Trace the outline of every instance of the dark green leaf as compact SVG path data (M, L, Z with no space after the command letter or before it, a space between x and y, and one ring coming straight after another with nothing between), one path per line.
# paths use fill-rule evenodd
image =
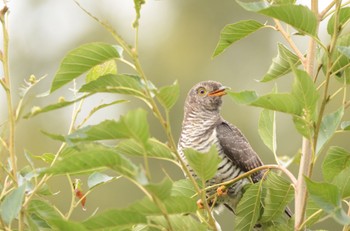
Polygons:
M323 176L326 181L331 182L334 178L336 176L343 170L349 167L350 167L350 152L340 147L333 146L331 147L330 147L325 157L323 162L322 167Z
M180 91L179 86L177 81L175 81L173 85L167 86L160 88L156 96L158 100L162 105L162 106L168 110L170 110L174 105L178 99Z
M263 109L260 115L259 122L258 132L265 145L275 154L276 154L277 147L276 138L276 121L275 112L271 111L272 110Z
M336 221L344 225L350 224L350 219L344 211L341 204L341 198L340 193L338 189L335 185L328 183L318 183L306 178L306 183L310 197L315 203L327 213L333 217Z
M18 215L21 209L23 200L25 194L26 184L24 184L17 188L16 188L7 195L1 203L0 206L0 214L2 219L5 223L9 225Z
M261 81L262 82L267 82L278 78L288 73L292 70L291 65L295 66L299 64L301 62L300 61L297 55L296 55L287 48L282 44L278 43L278 53L277 57L274 58L272 63L267 72Z
M342 7L340 10L338 17L338 28L335 30L339 30L339 29L344 27L347 22L349 21L350 17L350 7ZM327 26L327 30L328 34L332 36L334 32L335 20L335 14L338 12L335 12L329 20Z
M302 5L286 4L276 4L270 5L265 2L245 2L237 1L244 9L262 14L282 21L292 26L297 30L310 35L316 35L317 23L317 19L315 14L307 7Z
M109 60L121 57L122 49L118 46L105 43L89 43L81 46L71 51L66 55L61 63L59 68L54 78L51 88L51 92L56 90L78 77L90 69L99 64L101 64Z
M137 174L137 168L133 165L131 161L120 155L116 150L98 145L86 150L81 150L73 154L65 156L64 158L57 162L51 167L46 170L46 174L47 173L55 175L64 174L79 174L94 171L105 168L110 168L114 170L123 175L134 178Z
M236 23L227 25L223 29L220 34L220 39L215 49L213 56L214 57L220 54L226 50L229 46L238 41L246 37L252 33L263 27L264 27L264 25L254 20L247 20L243 21L240 21Z
M108 75L102 76L97 79L86 84L82 86L79 90L80 92L99 93L97 92L112 93L117 93L121 94L130 95L141 98L145 98L144 89L144 84L138 76L122 74L113 75L109 73Z
M202 153L192 149L186 149L185 148L184 153L191 167L202 180L205 181L210 179L215 176L217 169L218 166L221 160L218 155L218 153L215 145L213 145L208 152L204 153Z
M331 137L333 136L339 125L344 114L344 109L345 108L341 107L336 111L323 117L320 128L316 149L316 153L319 153L320 151Z
M261 182L254 184L250 185L239 202L236 209L236 213L234 227L235 230L246 231L254 230L253 229L256 223L260 216L261 212L261 203L260 203L262 191L262 180Z
M267 177L267 178L263 183L263 187L266 188L266 194L264 200L264 211L262 215L261 221L264 222L276 220L280 217L285 215L284 211L288 204L294 197L294 189L291 183L276 174L277 173L270 172Z
M97 79L102 76L110 74L115 75L117 74L117 68L115 60L110 60L98 65L97 65L94 67L87 73L86 78L86 83L93 81Z
M88 176L88 181L87 181L89 189L90 189L104 183L111 181L114 177L109 176L105 174L99 172L95 172Z

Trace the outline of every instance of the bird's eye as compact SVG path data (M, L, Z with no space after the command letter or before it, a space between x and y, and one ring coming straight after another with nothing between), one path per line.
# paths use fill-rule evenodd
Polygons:
M197 89L197 94L201 96L204 96L206 93L207 92L205 88L201 87Z

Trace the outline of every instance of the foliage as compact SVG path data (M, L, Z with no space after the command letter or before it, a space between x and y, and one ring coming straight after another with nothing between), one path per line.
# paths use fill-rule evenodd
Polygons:
M8 136L1 137L1 144L8 157L8 162L0 163L3 179L0 185L0 228L6 230L48 230L217 230L209 202L215 201L219 195L206 199L205 181L215 175L219 160L214 147L207 153L199 153L194 150L186 150L186 157L201 181L194 180L178 154L170 123L170 111L178 99L180 86L177 81L167 86L157 87L146 75L139 60L138 45L138 32L144 0L134 0L136 17L133 26L136 36L134 44L129 44L108 24L100 20L77 4L88 15L101 24L115 40L116 44L95 42L81 45L66 54L53 79L50 93L73 83L76 93L73 101L62 100L42 108L35 107L22 118L30 119L39 114L74 105L69 134L44 133L49 137L61 142L61 148L55 153L44 153L38 157L26 152L28 166L17 166L15 147L15 124L22 116L22 102L28 90L41 80L31 76L20 102L16 109L12 104L8 56L7 5L0 12L0 19L3 27L4 47L1 58L5 76L0 82L8 100ZM350 19L350 9L335 0L323 11L319 13L314 0L311 8L297 4L292 0L250 2L237 1L245 10L267 17L272 22L264 23L253 20L244 20L225 26L212 57L220 55L236 42L259 30L272 29L283 36L287 45L277 43L277 54L267 72L261 79L262 84L282 78L290 72L295 78L289 92L279 92L275 86L270 93L260 96L255 91L229 92L230 97L237 103L263 108L259 122L259 133L263 141L274 154L277 164L259 168L267 170L263 180L255 184L248 185L242 198L237 207L234 226L236 230L251 230L257 222L268 230L302 230L327 219L333 219L347 230L350 224L350 218L344 208L350 211L348 199L350 195L350 151L340 147L327 145L336 133L349 131L349 121L344 121L343 117L350 104L347 93L349 81L350 51L350 35L344 28ZM144 197L123 208L116 208L95 214L80 223L71 218L72 212L80 205L84 206L89 194L97 187L111 182L122 177L133 183L144 193ZM298 176L294 176L285 166L278 155L276 131L276 117L279 112L289 114L303 141L301 162ZM96 106L84 119L81 124L77 124L76 118L81 112L85 99L99 93L106 93L131 96L145 103L144 107L129 111L116 120L105 120L95 125L84 125L94 113L106 107L117 106L128 101L122 99ZM71 186L72 201L68 212L64 213L48 201L47 195L53 195L46 184L56 175L64 175ZM152 158L168 161L184 171L188 178L175 181L164 173L162 182L155 182L150 169ZM164 133L164 140L159 140L151 135L148 120L151 115L159 121ZM323 182L317 182L311 178L315 161L322 161ZM321 41L318 36L320 22L327 21L327 30L331 39L329 43ZM307 51L301 51L294 42L294 34L310 41ZM295 198L295 217L289 221L285 215L285 208ZM87 176L88 190L82 191L80 180L73 182L72 176ZM119 73L117 66L121 63L129 65L133 71L129 73ZM213 186L229 185L257 171L257 168L232 181ZM42 159L46 167L40 168L33 164L32 158ZM76 88L75 80L86 73L85 82ZM204 210L199 210L195 204L199 198L204 202ZM328 113L330 101L337 106L338 110ZM339 89L330 90L330 82L336 82ZM116 146L109 145L105 140L118 141ZM335 96L341 94L342 101L335 102ZM135 158L139 158L143 164L136 164ZM325 157L318 155L326 149ZM285 173L287 178L280 176L280 172ZM313 66L319 67L315 73ZM320 54L317 60L316 53Z

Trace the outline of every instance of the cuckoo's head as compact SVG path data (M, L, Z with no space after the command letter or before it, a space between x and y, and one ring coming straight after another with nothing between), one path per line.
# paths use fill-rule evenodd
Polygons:
M220 83L215 81L204 81L195 85L189 92L186 101L186 106L188 110L192 109L197 110L195 109L200 110L207 111L205 110L213 111L217 110L218 111L222 103L222 101L221 97L226 94L225 90L228 88L224 86Z

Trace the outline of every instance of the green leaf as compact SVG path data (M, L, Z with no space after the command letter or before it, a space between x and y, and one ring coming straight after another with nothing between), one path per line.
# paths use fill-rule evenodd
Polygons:
M33 110L25 115L24 116L25 119L35 116L39 114L55 110L69 106L75 103L80 101L85 98L91 95L90 93L89 95L85 95L81 97L71 101L60 100L60 102L46 106L43 108L35 107L35 110Z
M197 209L196 200L187 197L177 196L170 196L161 201L162 205L163 203L163 207L167 212L169 214L174 214L191 213L196 211ZM146 197L140 201L136 202L127 208L131 210L140 212L141 214L150 215L162 215L162 213L159 207L152 201L148 198Z
M179 86L177 81L175 81L173 85L167 86L160 88L156 95L157 98L161 105L168 110L170 110L174 105L177 101L179 96L180 91Z
M125 116L121 116L119 121L110 120L106 120L96 125L91 125L77 130L64 138L67 142L92 141L100 140L119 139L130 138L134 139L141 144L145 145L149 137L149 126L147 120L147 112L142 109L137 109L128 112ZM52 138L63 139L60 136L56 137L53 136Z
M350 219L344 211L341 204L341 198L340 193L338 189L335 185L328 183L318 183L311 180L307 178L305 179L309 194L313 201L321 208L327 213L333 217L336 221L343 225L350 224Z
M59 219L54 219L50 220L50 222L51 225L59 230L67 230L82 231L86 231L89 229L87 228L86 228L80 223L69 220Z
M350 121L343 121L340 126L342 130L348 131L349 129L350 131Z
M236 213L234 226L234 230L247 231L253 230L254 227L261 214L261 203L260 203L262 191L262 180L261 182L254 184L250 185L250 186L243 195L238 204L236 209Z
M301 114L293 117L293 120L296 128L303 136L307 138L311 138L314 133L314 125L316 118L317 110L317 105L319 94L310 76L304 71L292 68L295 75L295 80L293 84L292 94L298 101L302 108Z
M321 209L310 197L307 202L306 211L307 222L306 223L307 227L311 227L311 225L317 223L324 215L325 217L325 213L322 209L322 212L317 215L314 215Z
M260 114L258 131L261 138L266 146L276 155L277 148L276 137L276 120L275 122L276 117L275 112L270 110L265 109L264 108Z
M8 225L10 225L13 220L17 217L21 209L22 203L24 198L26 186L26 182L24 184L10 192L4 199L1 203L0 206L0 215L3 221Z
M336 185L338 188L343 199L350 197L350 167L348 167L344 169L338 174L333 178L332 184Z
M282 21L292 26L297 30L307 34L315 36L317 28L317 19L315 14L307 7L302 5L286 4L276 4L270 5L265 2L245 2L237 1L243 8L249 11L256 12Z
M182 196L186 197L191 198L197 193L194 187L192 182L188 179L184 179L176 181L173 184L171 195L174 196Z
M121 94L130 95L141 98L145 98L144 90L145 86L142 80L138 76L123 74L111 75L113 74L110 74L99 77L99 78L84 85L79 89L79 92L99 93L103 92L106 93L117 93Z
M127 209L113 209L94 216L90 218L82 223L84 226L90 230L101 230L111 228L116 228L127 227L131 226L135 224L143 224L147 223L147 219L146 219L145 215L142 214L136 211L132 211Z
M258 98L258 96L256 92L254 91L244 91L240 92L228 92L228 94L231 98L234 101L239 104L249 104L257 100Z
M93 188L99 185L110 181L114 179L114 177L109 176L105 174L99 172L95 172L90 175L89 176L87 182L89 189Z
M128 177L135 178L137 174L137 168L127 159L121 155L115 150L101 145L97 145L85 150L81 150L73 154L65 156L64 158L56 162L52 167L49 168L44 172L55 175L64 174L80 174L93 171L99 170L107 167L112 169L123 175Z
M213 57L217 56L226 50L229 46L238 41L244 38L263 27L264 27L264 25L254 20L246 20L244 21L240 21L236 23L227 25L223 29L220 34L220 39L217 45L213 54Z
M213 145L208 152L204 153L202 153L192 149L186 149L185 148L184 153L191 167L202 180L205 181L210 179L214 177L216 173L217 169L218 166L221 160L218 155L218 153L215 145Z
M333 146L331 147L330 147L324 159L322 166L322 170L323 176L326 181L331 182L334 178L336 176L343 170L349 167L350 167L350 152L340 147Z
M261 221L264 222L276 220L280 217L285 215L284 211L288 204L294 197L294 189L291 183L286 180L275 173L271 172L267 175L267 179L263 183L263 187L266 188L266 194L264 198L264 211L262 215Z
M58 89L81 75L95 66L103 63L109 60L121 57L122 49L118 46L105 43L91 43L89 44L85 44L71 51L66 55L61 63L59 68L54 78L50 91L52 92Z
M342 7L340 10L338 18L339 21L337 22L339 23L338 26L337 30L341 30L349 20L350 18L350 7ZM327 30L328 34L332 36L334 33L334 29L335 17L336 11L329 20L327 26Z
M185 231L208 231L207 226L200 222L192 216L188 215L181 215L175 214L177 215L171 215L168 217L170 221L172 229L172 230ZM150 217L151 222L161 226L164 227L164 230L170 230L168 223L164 217L165 216L154 216Z
M286 47L282 44L278 43L278 52L277 57L276 57L271 61L273 61L267 72L264 76L261 82L267 82L278 78L292 71L291 65L293 66L297 66L300 62L300 61L297 55L296 55L292 52Z
M48 221L48 220L57 219L61 219L62 217L56 208L47 202L42 200L34 199L32 200L31 200L28 207L28 211L30 214L34 214L41 218L42 219Z
M162 159L169 160L174 160L174 157L171 152L169 148L163 143L159 141L154 138L150 138L145 146L142 145L135 140L133 139L124 140L119 143L116 148L118 152L124 155L143 157L147 154L147 157Z
M110 74L115 75L117 74L117 68L115 60L110 60L98 65L97 65L94 67L87 73L86 78L86 83L88 83L97 79L102 76Z
M170 195L172 188L172 180L171 182L168 178L164 178L162 182L158 183L156 183L148 184L144 186L147 190L149 192L161 200L163 200L170 196Z
M139 26L139 20L141 16L141 7L143 3L144 5L145 1L146 0L134 0L134 4L136 15L136 17L133 23L133 27L136 28Z
M320 127L320 129L316 147L316 153L319 153L327 142L333 136L339 125L344 114L344 109L345 108L341 107L336 111L323 117Z
M255 101L251 103L251 105L267 109L276 111L283 112L294 115L299 115L301 112L301 106L295 96L287 93L272 93L260 97Z

